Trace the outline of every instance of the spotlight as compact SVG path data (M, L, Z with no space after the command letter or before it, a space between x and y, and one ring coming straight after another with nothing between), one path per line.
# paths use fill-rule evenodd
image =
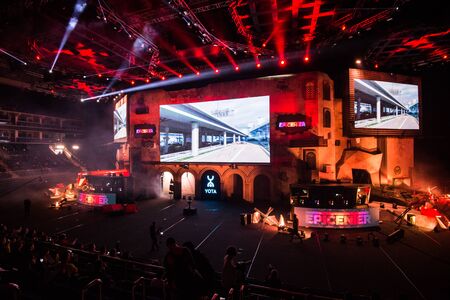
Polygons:
M309 58L310 60L309 56L304 56L304 60L305 62L309 62Z
M261 68L261 64L259 63L257 63L256 66L257 68Z
M83 75L84 80L86 77L86 75Z
M346 25L345 24L341 26L341 30L344 31L346 30Z
M200 74L199 70L198 72L197 70L196 75L199 76Z
M163 76L162 75L161 80L166 80L166 78L167 77Z
M280 62L280 65L283 66L287 63L286 62L283 58Z
M361 59L356 59L355 63L359 65L362 63Z
M179 74L178 77L181 78L184 76L181 74Z
M448 57L449 56L445 55L444 54L443 59L447 59Z
M131 85L135 85L135 81L133 79L131 82Z
M50 74L53 73L52 69L50 69L49 72Z
M262 46L264 49L266 47L266 43L263 43Z
M147 83L151 82L150 81L149 77L148 79L147 77L145 81L147 82L145 83Z
M380 67L378 66L380 65L376 64L374 65L375 69L378 69Z
M35 60L40 60L42 58L38 55L37 54L35 58L37 59Z
M215 73L219 73L219 69L215 69Z
M235 70L238 71L239 71L239 66L235 66Z
M100 74L99 72L98 77L101 78L102 76L101 72Z

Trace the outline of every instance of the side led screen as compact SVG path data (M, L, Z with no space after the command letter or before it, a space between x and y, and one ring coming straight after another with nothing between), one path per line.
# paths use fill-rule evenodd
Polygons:
M354 106L355 122L354 124L355 128L369 128L419 130L419 94L418 85L372 80L354 79L354 91L355 97Z
M160 106L160 162L224 163L270 163L270 105L269 96L253 97L225 100Z
M344 101L344 113L346 133L355 136L413 136L419 134L421 130L421 112L420 79L414 77L356 69L349 69L348 101Z
M125 142L127 137L127 97L125 94L120 100L115 103L114 116L113 115L114 121L114 141L117 142Z

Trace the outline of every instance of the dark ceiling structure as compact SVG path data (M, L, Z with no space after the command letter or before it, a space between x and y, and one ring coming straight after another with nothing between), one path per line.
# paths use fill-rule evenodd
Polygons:
M449 8L445 1L367 0L182 0L4 0L0 8L0 83L76 99L147 83L194 74L200 76L206 70L216 72L219 79L221 67L232 67L237 72L253 74L262 68L292 70L354 67L355 60L360 59L362 68L404 73L414 73L447 64L450 44ZM87 5L75 23L71 23L75 5L81 1ZM64 46L59 50L61 41L69 25L74 27ZM48 73L58 52L59 56L52 73ZM244 63L253 65L251 69L240 68Z

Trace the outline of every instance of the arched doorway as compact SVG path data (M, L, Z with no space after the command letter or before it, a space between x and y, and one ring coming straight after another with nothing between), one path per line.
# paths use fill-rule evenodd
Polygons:
M267 204L271 202L271 183L269 177L261 174L256 176L253 183L254 199L254 203Z
M194 175L190 172L184 172L181 177L181 195L182 197L186 196L187 197L192 196L190 197L195 197L195 179Z
M221 184L220 177L218 173L212 170L207 170L202 174L201 178L201 182L200 189L201 199L208 200L217 200L221 199Z
M231 175L231 199L234 200L243 200L243 181L242 177L238 174L235 174Z
M173 185L174 177L172 173L168 171L165 171L161 173L161 197L171 197L169 196L173 194L173 191L170 190L170 187L171 181Z

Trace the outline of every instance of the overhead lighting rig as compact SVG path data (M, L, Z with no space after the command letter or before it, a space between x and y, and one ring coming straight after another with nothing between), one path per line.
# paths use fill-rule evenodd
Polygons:
M203 44L213 44L219 46L224 47L234 52L236 51L229 46L229 45L209 32L206 28L197 17L191 9L184 0L169 0L167 3L171 8L175 10L184 21L188 27L196 33Z

